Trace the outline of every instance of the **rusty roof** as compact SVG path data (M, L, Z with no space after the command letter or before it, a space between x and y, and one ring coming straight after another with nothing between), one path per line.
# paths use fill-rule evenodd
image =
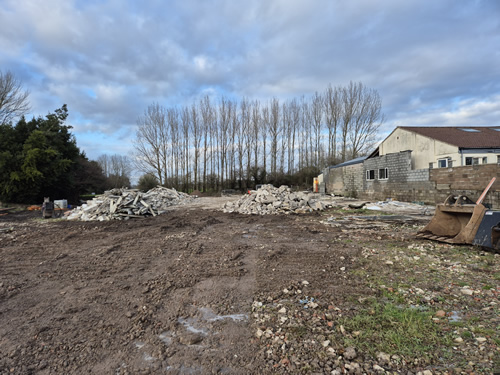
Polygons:
M409 131L443 142L463 148L500 148L500 126L480 127L459 127L417 127L405 126L399 128Z

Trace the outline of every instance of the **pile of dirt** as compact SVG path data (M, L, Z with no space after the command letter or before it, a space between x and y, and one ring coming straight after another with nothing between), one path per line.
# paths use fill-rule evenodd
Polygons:
M224 206L223 212L236 212L244 214L258 214L262 215L275 214L304 213L326 209L328 205L320 201L313 193L305 192L293 192L289 187L284 185L277 189L271 185L264 185L258 190L253 190L247 195L234 202L227 202Z
M175 205L181 205L190 201L195 198L187 194L163 187L157 187L144 193L136 189L114 189L107 191L102 195L92 200L73 210L67 217L68 220L95 221L118 220L125 220L136 217L155 216L164 213L168 207Z

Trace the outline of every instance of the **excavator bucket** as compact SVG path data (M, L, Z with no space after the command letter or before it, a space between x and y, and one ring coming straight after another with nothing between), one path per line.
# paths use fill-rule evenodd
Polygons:
M424 238L448 243L459 244L471 244L483 246L496 249L500 248L500 211L496 211L488 210L482 203L488 191L497 178L493 178L478 200L474 202L465 196L461 196L455 197L450 194L443 204L438 204L433 218L422 230L417 233L417 238Z
M460 196L456 198L450 195L443 204L437 205L435 214L431 221L422 230L417 233L417 237L421 238L425 238L442 242L461 244L472 244L487 209L484 205L475 203L465 196Z

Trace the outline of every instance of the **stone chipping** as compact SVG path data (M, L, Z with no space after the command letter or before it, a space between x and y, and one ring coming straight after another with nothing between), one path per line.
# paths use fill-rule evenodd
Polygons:
M317 195L309 192L293 192L289 187L284 185L278 188L276 188L271 185L263 185L259 190L252 190L246 195L234 202L228 202L223 206L223 211L228 213L235 212L245 214L256 214L261 215L278 214L305 213L323 210L329 206L319 200Z
M150 190L145 193L137 189L118 188L107 191L103 194L72 210L66 218L70 220L93 221L124 220L149 216L156 216L165 212L169 206L186 204L195 198L187 194L171 189L159 186Z

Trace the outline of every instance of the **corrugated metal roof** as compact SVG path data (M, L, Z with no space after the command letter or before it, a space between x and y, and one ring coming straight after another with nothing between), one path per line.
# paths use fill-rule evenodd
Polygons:
M407 126L398 128L409 131L453 145L454 145L460 148L496 148L500 147L500 126L484 127L418 127Z
M333 169L342 167L355 164L361 163L368 157L366 156L361 156L363 157L359 157L333 166L330 166L329 169Z

